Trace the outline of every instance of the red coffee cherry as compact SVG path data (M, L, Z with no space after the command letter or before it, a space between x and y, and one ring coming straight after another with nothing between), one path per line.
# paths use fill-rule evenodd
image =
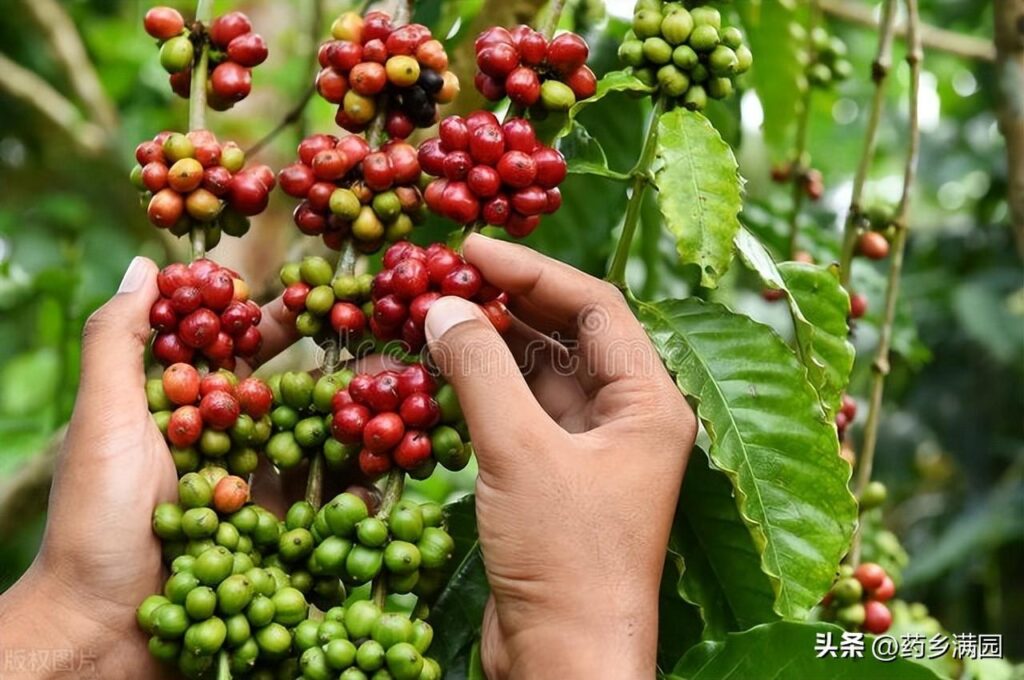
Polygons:
M868 301L866 296L860 293L852 293L850 296L850 317L853 319L858 319L864 316L868 308Z
M163 41L181 34L184 30L184 19L178 11L169 7L159 6L149 9L144 17L144 28L149 35L158 40Z
M504 183L515 188L524 188L528 186L536 179L537 171L537 164L531 156L519 151L509 151L503 155L498 164L497 169Z
M363 431L363 443L367 450L376 453L383 453L395 447L401 440L405 433L405 427L400 416L395 413L381 413L369 419Z
M433 394L437 388L436 382L427 369L421 364L413 364L404 369L398 376L398 393L403 400L417 393Z
M226 430L234 425L240 413L240 408L238 400L226 392L216 391L208 394L201 399L199 406L199 411L205 424L217 430Z
M504 88L509 98L518 105L526 107L534 106L540 98L541 88L540 78L533 69L526 67L518 67L510 73L504 83Z
M437 424L440 418L440 409L433 397L424 392L417 392L406 397L401 403L399 414L406 425L415 428L430 428Z
M182 342L176 333L159 333L154 340L152 351L154 356L161 364L168 365L180 362L191 362L194 355L194 350Z
M199 396L203 397L212 392L219 391L226 392L230 394L236 394L234 380L234 376L226 372L216 371L208 374L201 379L199 387Z
M255 420L260 419L269 412L273 404L273 394L269 386L256 378L247 378L239 383L235 389L235 394L238 400L241 410Z
M362 449L359 455L359 466L362 473L369 478L373 479L388 472L392 467L392 461L390 456L386 453L377 453L367 449Z
M163 372L162 383L164 391L170 401L177 405L195 404L199 396L200 380L198 372L194 367L185 363L174 363Z
M265 41L259 34L251 33L246 33L231 40L227 47L227 55L229 59L245 67L251 68L257 66L265 61L268 55L268 49Z
M432 452L431 438L428 433L420 430L410 430L405 433L402 439L395 448L392 456L395 464L399 467L406 470L412 470L418 467L430 459Z
M492 166L499 162L505 151L505 143L504 136L500 128L496 126L486 125L478 127L471 133L469 143L469 151L472 158L476 163Z
M246 68L235 62L226 61L214 68L210 77L211 88L216 95L229 102L237 102L246 97L250 93L252 84L251 72Z
M168 424L166 436L169 442L177 448L186 448L196 443L201 435L204 421L199 408L192 405L185 405L178 408L172 413Z
M891 612L887 606L881 602L875 601L869 601L864 604L865 615L864 622L862 626L864 631L871 634L880 635L888 631L892 623L892 616Z
M209 35L212 42L222 48L226 48L233 39L252 31L252 26L250 21L244 13L235 11L216 18L209 27Z
M225 514L233 513L241 509L249 499L249 486L242 478L232 475L228 475L220 480L216 485L213 492L213 507L218 513Z
M870 259L877 260L885 259L889 255L890 244L883 234L876 231L866 231L860 235L857 244L857 248L859 253Z
M548 46L546 55L548 65L563 75L570 73L584 65L589 55L589 48L586 42L579 36L573 33L563 33L554 38Z
M854 570L854 576L866 590L873 590L880 587L887 576L885 570L877 564L873 563L863 563Z

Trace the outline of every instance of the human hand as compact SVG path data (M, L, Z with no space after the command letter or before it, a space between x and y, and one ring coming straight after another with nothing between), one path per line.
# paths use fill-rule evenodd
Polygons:
M561 352L541 349L529 332L512 332L505 343L475 305L457 298L442 298L427 315L426 328L432 356L459 395L478 456L477 519L485 565L492 592L483 623L482 657L488 678L651 678L655 673L658 591L667 541L683 473L696 433L696 420L617 288L523 247L473 235L464 244L464 255L493 284L509 292L516 317L537 331L558 334L575 345L568 371ZM516 357L529 363L524 376Z
M82 376L75 407L54 477L45 534L40 553L30 570L0 600L0 650L74 651L82 666L62 677L132 678L160 678L165 671L147 652L145 638L135 623L135 608L149 594L160 591L164 580L160 544L150 528L151 510L160 502L176 500L176 471L164 439L149 414L144 387L143 353L150 336L149 309L159 294L156 282L157 267L144 257L133 260L116 295L88 319L83 337ZM265 341L257 360L266 360L295 340L279 299L265 306L260 329ZM38 669L21 676L16 669L0 669L4 678L41 677Z

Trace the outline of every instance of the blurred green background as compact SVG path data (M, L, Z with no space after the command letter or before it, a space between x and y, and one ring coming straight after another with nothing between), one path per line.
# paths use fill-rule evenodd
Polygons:
M900 597L924 602L951 632L1003 633L1008 656L1024 658L1020 611L1024 608L1024 379L1024 277L1008 214L1006 146L997 129L998 86L992 61L928 50L922 80L922 154L900 310L875 472L891 491L882 523L898 537L909 555ZM84 319L113 292L132 255L143 253L162 263L185 257L183 249L151 228L127 179L135 145L164 129L184 129L187 103L171 95L153 43L140 28L148 3L107 0L8 0L0 30L0 591L12 583L31 561L41 537L54 437L71 414L78 378L78 343ZM315 72L315 49L332 19L349 4L332 0L217 0L217 12L243 8L271 46L271 60L255 70L253 95L227 113L210 115L209 124L219 137L248 146L271 130L304 97ZM828 193L805 215L801 244L823 262L834 258L863 136L876 34L867 28L828 16L828 28L848 41L857 76L814 99L809 151L824 175ZM564 184L565 208L529 239L531 245L595 274L603 275L627 198L621 184L574 175ZM769 182L769 170L789 149L766 144L758 131L762 110L752 90L708 113L735 148L747 183L746 224L779 249L785 244L790 191ZM446 40L464 87L457 111L473 109L471 37L487 24L531 20L544 3L538 0L419 0L415 16ZM281 262L317 248L300 237L289 219L293 201L278 192L245 240L226 238L212 256L246 275L261 300L275 296L276 271ZM691 291L690 274L676 266L673 243L660 234L657 212L648 210L629 273L632 286L646 297L681 296ZM613 95L587 110L580 120L603 145L612 168L628 171L638 153L646 102ZM877 201L898 198L905 135L907 71L897 67L892 79L876 165L866 192ZM586 34L593 47L592 65L600 74L616 67L615 52L631 2L571 1L562 23ZM863 408L851 436L858 439L886 267L857 262L854 287L868 294L873 311L855 327L858 360L851 389ZM921 0L924 21L980 40L992 40L992 4L970 0ZM316 98L257 158L277 169L289 161L302 134L334 130L332 108ZM768 323L785 326L783 310L766 303L739 265L713 296ZM473 472L435 477L418 491L441 500L472 488ZM438 223L422 230L417 239L437 238L446 228ZM168 2L190 15L191 2ZM847 0L862 9L878 5Z

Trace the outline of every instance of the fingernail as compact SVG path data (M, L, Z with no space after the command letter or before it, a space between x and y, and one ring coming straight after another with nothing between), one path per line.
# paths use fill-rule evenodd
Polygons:
M442 337L452 328L462 323L483 318L477 305L461 298L448 296L440 298L432 304L428 312L425 323L425 330L428 341L433 341Z
M144 284L146 277L146 273L145 258L136 256L131 262L118 288L118 293L130 293L136 291Z

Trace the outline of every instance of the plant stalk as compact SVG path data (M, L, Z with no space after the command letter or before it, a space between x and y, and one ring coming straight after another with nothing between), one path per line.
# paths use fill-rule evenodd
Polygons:
M208 77L209 55L209 40L205 32L213 18L213 0L198 0L196 10L196 22L202 25L204 32L198 58L193 68L190 90L189 107L189 119L188 126L190 131L206 129L206 114L207 96L206 89ZM206 256L206 235L204 226L194 224L190 231L191 257L192 262Z
M231 680L232 676L229 664L230 659L227 651L221 651L218 655L218 659L217 680Z
M840 262L840 281L848 289L850 279L852 262L858 232L861 227L863 190L875 154L877 135L885 100L885 86L892 62L892 49L895 20L895 0L885 0L880 27L880 34L877 54L872 66L872 79L876 84L865 135L863 150L854 180L851 202L845 225Z
M307 479L307 483L305 495L305 500L312 505L315 510L319 510L322 506L323 486L323 476L324 460L323 453L318 451L311 460Z
M649 182L648 174L656 154L659 119L665 110L666 103L664 98L659 97L654 104L649 126L638 163L631 173L632 177L630 191L623 227L606 279L622 289L626 288L625 274L632 242L640 220L644 196Z
M548 9L544 24L541 31L548 40L551 40L557 30L563 10L566 4L566 0L551 0Z
M392 510L403 494L405 483L405 471L395 467L388 475L386 480L380 507L375 517L384 521L388 519ZM385 576L382 571L373 581L371 593L372 600L378 607L383 608L385 604L387 595L387 588Z
M908 230L908 222L911 194L917 171L920 144L919 97L922 54L917 0L906 0L908 15L908 50L906 58L910 71L909 106L909 119L908 123L910 138L904 173L902 192L894 222L895 234L891 255L891 263L888 277L881 333L873 364L873 371L869 407L861 453L858 458L857 495L861 497L870 481L877 442L885 382L890 370L890 351ZM861 549L861 536L859 530L855 536L852 554L854 566L859 562Z
M803 178L810 165L807 148L811 107L814 88L808 84L800 99L797 117L797 126L793 158L790 165L792 188L792 211L790 215L788 257L795 258L799 234L799 220L805 197ZM807 27L806 48L813 64L815 55L813 33L819 21L819 12L816 0L812 0Z

